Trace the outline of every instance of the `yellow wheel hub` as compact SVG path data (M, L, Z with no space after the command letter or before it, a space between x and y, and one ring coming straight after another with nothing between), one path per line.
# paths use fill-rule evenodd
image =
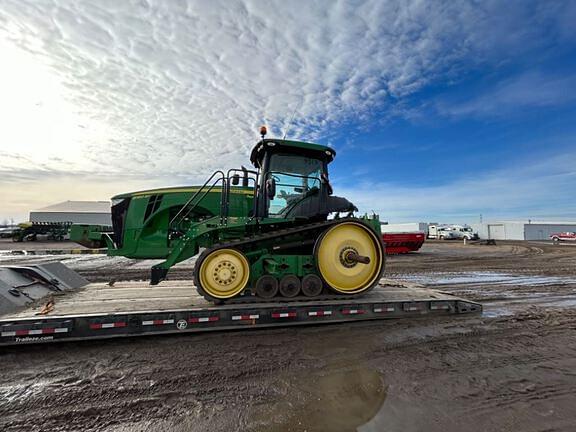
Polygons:
M318 241L316 248L316 256L318 268L325 282L337 292L348 294L359 293L371 287L380 275L384 262L384 252L381 243L375 234L368 228L361 224L353 222L345 222L336 225L329 229ZM353 259L354 255L370 258L366 264Z
M239 251L232 249L222 249L214 251L210 254L202 261L199 273L201 286L210 296L221 299L225 299L230 298L240 293L245 288L249 278L249 264L245 256Z

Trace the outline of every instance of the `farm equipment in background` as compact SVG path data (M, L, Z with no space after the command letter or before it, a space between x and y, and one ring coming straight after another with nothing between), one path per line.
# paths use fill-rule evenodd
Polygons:
M106 237L113 235L113 226L78 224L73 224L70 228L70 239L77 243L90 249L103 249L108 247Z
M71 222L26 222L18 225L18 229L13 232L12 236L13 242L34 241L39 240L39 237L45 237L46 240L57 241L62 241L68 238L69 231L72 224Z
M17 225L14 225L10 226L0 227L0 238L12 238L15 233L20 229Z
M208 300L219 303L239 297L252 300L276 300L346 298L365 293L378 283L384 270L384 252L378 215L355 217L356 206L344 198L333 196L328 174L328 166L335 156L335 151L329 147L297 141L265 139L266 129L261 128L262 138L252 150L250 158L255 170L243 168L214 172L201 187L158 189L119 195L112 199L112 231L88 227L73 229L72 239L83 244L106 244L109 255L136 258L165 260L151 268L151 283L155 285L165 279L170 268L176 264L200 253L195 265L194 280L198 292Z
M411 233L397 233L387 232L382 234L383 241L384 241L387 255L402 254L418 251L424 243L427 235L423 232Z

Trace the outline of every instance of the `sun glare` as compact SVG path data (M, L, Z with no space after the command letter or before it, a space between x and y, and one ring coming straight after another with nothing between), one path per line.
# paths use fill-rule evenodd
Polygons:
M56 158L77 161L81 161L81 145L82 131L80 118L75 112L73 105L67 100L66 88L48 64L44 64L39 56L18 47L0 36L0 51L3 61L0 70L0 117L2 124L0 131L0 150L6 154L18 154L27 158L36 165L52 161Z

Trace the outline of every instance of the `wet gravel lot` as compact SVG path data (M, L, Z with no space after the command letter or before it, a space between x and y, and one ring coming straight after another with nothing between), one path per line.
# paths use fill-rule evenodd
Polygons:
M150 337L94 342L6 348L0 351L0 430L13 431L197 431L211 430L284 431L576 431L576 247L551 245L544 243L503 243L493 246L430 242L419 253L389 258L387 276L419 283L483 303L485 311L482 316L443 317L238 332ZM150 263L93 256L22 256L0 255L0 264L61 260L93 281L146 278ZM171 274L171 278L190 278L193 261L178 266Z

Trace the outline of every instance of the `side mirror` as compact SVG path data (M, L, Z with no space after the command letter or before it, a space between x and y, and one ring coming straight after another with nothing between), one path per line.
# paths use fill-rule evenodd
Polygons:
M275 178L269 178L266 182L266 192L267 196L269 199L273 199L275 197L276 193L276 183L274 179Z
M328 196L333 194L333 190L328 178L328 176L326 173L322 173L321 176L321 181L326 187Z
M238 185L240 181L240 177L239 174L234 174L232 177L232 185L236 186Z

